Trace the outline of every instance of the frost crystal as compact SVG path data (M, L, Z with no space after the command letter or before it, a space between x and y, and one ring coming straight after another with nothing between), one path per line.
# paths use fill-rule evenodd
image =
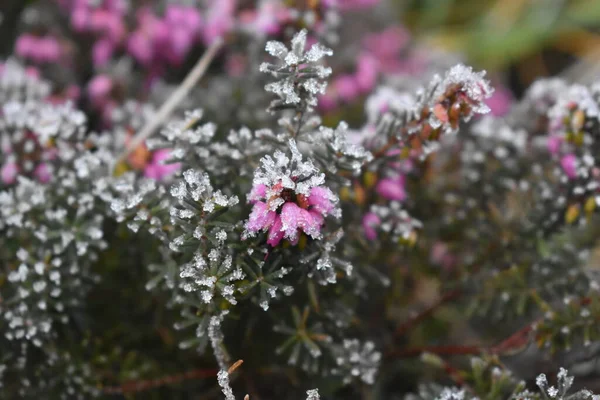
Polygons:
M373 384L382 358L381 353L375 350L375 346L373 342L368 341L363 344L357 339L345 339L342 346L338 346L335 351L335 357L337 366L333 371L334 374L342 374L345 383L350 383L353 379L358 378L367 384Z
M221 388L226 400L235 400L235 397L232 390L231 385L230 387L229 375L226 370L222 369L218 373L217 377L218 383Z
M317 64L323 57L333 55L332 50L325 47L318 43L314 44L309 50L305 52L307 36L307 30L302 30L295 35L291 42L291 51L282 43L274 41L269 41L265 48L268 53L282 61L280 66L263 62L260 68L260 72L269 73L278 80L265 86L265 90L275 94L281 98L271 103L271 109L284 108L296 108L311 111L317 104L317 95L325 93L327 85L323 80L331 74L331 69Z

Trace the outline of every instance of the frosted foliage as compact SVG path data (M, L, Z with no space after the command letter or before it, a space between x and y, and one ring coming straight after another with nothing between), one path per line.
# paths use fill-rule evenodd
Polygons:
M229 312L226 309L217 316L212 316L209 323L208 330L208 334L213 352L218 364L221 369L226 369L226 364L229 360L228 357L223 348L222 342L224 337L221 328L221 323L223 322L224 318Z
M63 105L54 105L37 101L21 102L12 101L4 104L2 108L2 116L0 119L0 134L5 135L8 130L12 131L12 135L23 135L25 131L30 131L35 135L39 143L43 145L47 143L49 139L74 139L80 137L86 131L86 117L84 113L73 108L69 102Z
M311 110L317 103L316 95L325 93L327 85L323 80L331 74L331 69L317 64L322 58L333 54L332 50L318 43L312 45L309 50L305 51L307 36L307 30L302 30L295 35L291 42L291 51L283 43L275 41L269 41L265 49L270 55L279 59L283 62L279 65L264 63L260 66L260 72L269 73L278 80L265 86L265 90L276 94L282 101L274 102L270 105L274 108L282 104L295 106L301 109Z
M582 110L586 118L600 120L600 111L598 104L594 98L593 94L588 87L576 84L568 87L557 99L555 104L550 109L548 113L549 118L553 121L552 128L556 129L560 127L561 132L565 133L571 129L571 126L563 126L565 117L568 117L572 110Z
M335 350L335 359L337 366L333 371L336 374L342 375L345 383L349 383L355 379L359 379L367 384L373 384L382 358L381 352L376 351L374 343L369 341L362 343L357 339L345 339L342 345Z
M440 394L436 399L437 400L466 400L465 393L464 389L450 388L444 388Z
M557 102L558 98L568 91L568 86L564 80L556 78L551 78L549 79L540 79L536 81L530 86L525 95L526 104L531 104L536 112L543 115L547 113L550 108Z
M10 101L15 101L38 100L48 96L51 88L49 83L39 78L28 72L26 68L14 59L9 59L3 63L0 63L0 103L4 103Z
M183 172L183 179L173 184L170 189L170 194L178 201L178 205L173 206L170 211L171 216L175 218L190 219L189 211L197 212L196 208L189 209L190 204L198 203L203 213L211 213L220 207L231 207L239 203L237 196L226 196L219 190L215 191L211 185L209 177L207 173L203 173L190 169Z
M307 390L306 395L307 395L306 400L320 400L320 396L318 390L318 389Z
M222 392L225 397L225 400L235 400L235 397L232 390L231 385L230 387L229 375L226 370L221 370L218 372L217 379L218 383L221 388Z
M339 161L344 162L350 165L352 171L356 174L360 173L363 164L372 160L372 154L363 147L357 144L349 142L348 124L344 122L341 122L335 129L321 126L320 131L321 141L330 148L332 153L337 157Z
M493 93L493 89L490 85L488 81L484 79L486 71L474 72L472 68L460 64L453 67L446 73L434 95L434 98L444 94L447 89L454 85L460 85L462 89L472 102L474 112L482 114L488 113L490 110L484 101Z
M282 151L276 151L272 156L268 155L261 158L261 167L256 170L254 177L254 185L264 185L274 193L267 193L267 198L271 197L270 195L279 195L284 188L293 190L298 194L309 195L312 188L323 184L325 180L325 175L319 172L311 160L304 161L302 155L298 150L296 143L293 139L289 139L289 147L291 154L291 159L286 156Z
M225 253L223 247L219 247L211 250L208 256L208 262L198 251L190 262L182 266L180 276L182 279L182 288L187 292L197 291L202 302L208 304L215 300L215 296L219 295L232 304L238 304L234 296L234 282L242 280L245 276L239 266L234 266L232 256Z

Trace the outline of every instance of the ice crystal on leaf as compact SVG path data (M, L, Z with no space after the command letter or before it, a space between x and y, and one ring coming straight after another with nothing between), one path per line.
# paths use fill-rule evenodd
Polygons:
M337 345L334 349L334 355L337 366L331 371L337 375L342 375L344 382L348 384L355 379L359 379L367 384L373 384L383 355L375 349L375 344L370 341L362 343L357 339L345 339L341 345Z
M291 51L282 42L269 41L265 48L268 53L282 61L280 65L264 63L260 66L260 71L270 74L278 80L265 86L265 90L275 94L281 99L271 102L271 110L290 108L295 108L310 111L317 105L317 95L325 93L327 85L323 80L331 74L332 70L317 63L324 57L333 55L332 50L325 47L318 43L312 45L309 50L305 51L307 36L307 30L302 30L295 35L291 42Z

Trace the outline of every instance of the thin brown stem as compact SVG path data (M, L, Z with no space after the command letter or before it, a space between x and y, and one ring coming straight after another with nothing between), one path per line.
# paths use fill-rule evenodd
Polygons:
M124 394L135 393L149 390L164 386L175 384L188 380L209 378L216 377L218 371L215 369L196 369L179 374L148 380L138 380L126 382L117 386L108 386L103 388L102 391L107 394Z
M396 330L394 334L396 338L403 336L435 313L438 309L447 303L460 297L462 293L459 289L448 292L445 294L433 304L424 310L419 313L415 316L399 326Z
M155 115L134 137L123 152L117 159L117 163L123 160L136 148L144 142L170 115L181 101L186 97L191 90L203 76L214 58L223 45L224 41L222 38L217 38L206 51L184 80L163 104Z

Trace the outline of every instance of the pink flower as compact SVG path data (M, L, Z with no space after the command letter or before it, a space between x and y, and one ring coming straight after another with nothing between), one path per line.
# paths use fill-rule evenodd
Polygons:
M152 60L154 53L150 40L146 34L139 30L132 33L129 38L127 45L127 49L132 56L141 64L146 66L150 64Z
M217 0L219 1L212 1L203 27L202 34L205 44L209 45L219 37L223 36L233 28L234 22L234 14L237 0Z
M547 142L547 146L548 150L552 155L556 155L559 151L564 138L558 135L552 135L548 137Z
M110 97L110 94L113 88L113 80L107 75L97 75L92 79L88 85L87 91L91 102L95 107L102 108L108 101Z
M21 34L17 40L15 46L15 51L17 55L23 58L29 58L35 53L35 49L37 45L37 39L33 35L27 34Z
M512 104L513 98L511 93L506 87L499 85L501 86L496 86L494 93L486 101L486 103L491 110L491 114L495 116L503 116L507 114L510 110Z
M359 58L355 80L361 92L368 92L372 90L376 84L379 71L378 70L378 63L376 59L372 56L368 54L361 54Z
M354 76L350 75L342 75L336 79L333 83L335 90L340 98L347 102L350 102L356 99L359 95L359 87L357 82Z
M385 178L380 180L376 186L376 190L379 195L389 200L403 201L406 197L405 187L405 180L403 175L398 175L398 178Z
M15 182L18 174L18 167L16 163L14 162L6 162L2 167L0 171L0 177L3 183L7 184L11 184Z
M295 196L295 201L292 201L292 196L279 184L269 190L266 185L260 184L254 186L248 197L248 201L254 204L249 218L245 226L245 236L252 236L259 232L268 232L267 243L272 246L276 246L285 238L292 244L296 244L299 238L300 233L304 233L316 239L320 237L320 230L324 222L324 217L335 212L336 197L330 189L320 186L313 187L308 197L300 194ZM280 199L287 199L282 204ZM267 195L272 196L267 199Z
M115 49L113 42L107 39L102 39L97 41L94 45L92 49L92 58L94 65L99 66L103 66L107 64L110 60L112 56Z
M160 149L153 153L151 162L145 166L144 171L144 175L149 178L159 181L162 181L171 176L178 171L181 167L180 163L165 164L164 161L170 157L171 150L167 149Z
M376 228L382 223L378 215L372 212L369 212L363 216L362 224L365 235L368 240L375 240L377 237L377 233Z
M50 36L46 36L38 39L37 48L37 60L41 62L56 62L60 59L61 55L61 51L60 46L56 38Z
M48 183L51 179L51 174L50 169L46 163L42 163L38 165L34 171L34 175L39 182L44 183Z
M560 161L561 166L566 175L571 179L573 179L577 177L577 159L575 155L573 154L568 154L563 157Z

